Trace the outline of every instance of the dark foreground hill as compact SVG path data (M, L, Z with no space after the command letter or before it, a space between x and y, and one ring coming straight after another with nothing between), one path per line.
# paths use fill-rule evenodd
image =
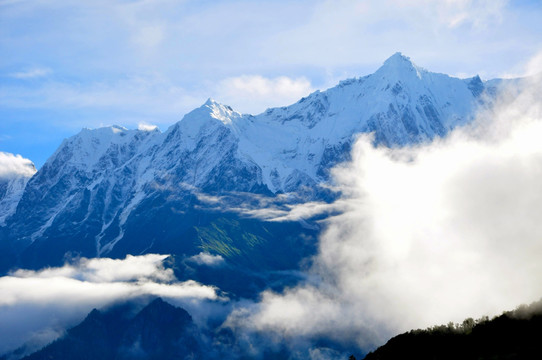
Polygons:
M423 330L414 330L394 337L383 346L366 356L364 360L411 359L423 360L470 359L495 359L542 359L542 300L527 306L523 305L512 311L506 312L501 315L490 320L486 318L475 320L471 318L466 320L461 324L455 324L451 323Z
M198 359L201 352L196 329L190 316L185 310L171 305L158 298L145 307L140 311L133 314L133 305L126 305L118 306L107 311L100 311L95 309L78 325L67 331L66 335L39 351L24 358L25 360L58 359L84 360L99 359L103 360L124 359Z

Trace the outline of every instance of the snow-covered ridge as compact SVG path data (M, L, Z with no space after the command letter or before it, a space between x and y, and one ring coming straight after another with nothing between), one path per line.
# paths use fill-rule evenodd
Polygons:
M59 151L64 147L70 147L71 157L70 162L88 168L94 167L105 154L115 148L132 157L141 155L153 146L158 149L171 148L174 138L176 151L203 151L202 139L209 139L219 128L228 133L222 136L236 147L235 155L240 161L254 164L261 169L263 184L273 192L289 192L301 185L310 185L327 180L325 167L341 160L335 153L348 148L355 133L375 131L377 142L390 146L395 146L430 140L436 136L443 136L454 127L470 121L481 102L479 98L484 88L484 84L479 77L468 79L456 79L443 74L432 73L416 65L406 56L396 52L374 74L359 78L342 81L339 85L325 91L317 91L290 106L270 109L259 115L242 115L228 106L209 99L200 107L185 115L183 119L163 133L156 131L129 130L116 126L92 130L86 129L63 144ZM212 156L212 144L207 144L206 156ZM211 169L199 169L199 173L206 173Z
M138 142L143 139L153 138L161 132L157 129L153 131L141 130L129 130L123 127L114 125L115 126L104 127L96 129L85 128L80 133L65 140L63 142L54 154L47 160L46 164L52 162L60 156L70 156L64 160L69 162L69 163L79 168L93 168L103 156L113 148L117 148L121 149L127 146L131 143ZM67 152L68 147L70 150L68 155Z
M98 255L112 251L128 230L130 221L150 199L160 198L162 202L183 197L188 188L209 193L234 192L280 193L303 192L316 197L318 185L328 181L330 167L349 158L350 146L358 133L375 132L375 143L391 146L401 146L430 140L472 120L478 107L484 104L483 94L489 86L479 78L459 79L430 72L417 66L407 57L397 52L373 74L340 82L337 86L324 91L317 91L289 106L270 109L258 115L239 114L230 107L210 99L163 132L148 129L132 130L114 126L92 130L86 129L64 141L59 148L28 183L10 224L14 237L35 240L59 233L69 222L72 235L91 238Z

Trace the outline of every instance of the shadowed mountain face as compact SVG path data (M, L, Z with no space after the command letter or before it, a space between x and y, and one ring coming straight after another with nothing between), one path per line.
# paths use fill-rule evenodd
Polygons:
M39 351L23 359L29 360L50 359L152 359L192 359L201 358L201 351L198 336L198 331L194 325L191 317L185 310L173 306L158 298L135 314L133 305L118 306L107 311L99 311L95 309L77 326L67 331L66 335Z

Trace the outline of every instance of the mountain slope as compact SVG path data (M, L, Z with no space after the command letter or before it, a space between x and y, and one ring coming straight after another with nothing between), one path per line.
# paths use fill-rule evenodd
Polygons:
M317 227L298 223L278 226L229 212L219 212L213 202L219 201L222 209L240 208L242 197L260 199L282 193L297 193L294 197L283 197L284 201L330 200L330 192L319 186L329 181L329 170L337 163L348 159L351 145L358 133L374 131L375 143L390 146L401 146L430 140L472 120L478 107L485 103L484 93L493 94L495 90L477 77L463 80L429 72L413 64L408 57L396 53L374 74L341 82L338 86L322 92L318 91L290 106L272 109L256 116L239 114L229 107L210 100L164 132L129 130L116 126L92 130L86 129L66 140L28 183L14 213L6 218L6 225L0 229L0 240L9 247L14 261L1 263L0 271L15 266L36 268L61 264L67 256L106 256L121 257L129 253L163 252L190 256L206 250L221 255L237 264L250 267L256 258L262 268L280 270L296 268L300 260L314 252ZM297 248L283 261L279 252L268 249ZM217 229L216 223L243 224ZM230 203L216 197L229 193Z

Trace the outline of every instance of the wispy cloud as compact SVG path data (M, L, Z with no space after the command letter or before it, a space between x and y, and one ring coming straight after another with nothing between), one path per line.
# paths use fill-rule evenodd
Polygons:
M496 25L501 23L509 0L448 0L446 1L434 1L430 2L430 6L434 8L429 10L430 11L438 14L439 20L449 27L454 28L467 24L469 26L476 28L485 28ZM409 5L420 6L428 1L414 1Z
M332 203L328 203L321 201L315 201L303 202L304 198L294 193L279 194L274 196L268 196L256 194L239 192L232 192L219 196L214 196L201 193L193 189L193 193L207 210L236 213L242 216L258 219L271 222L300 221L303 222L317 216L326 215L330 215L342 211L348 204L341 200L338 200Z
M21 79L30 79L44 77L48 75L52 72L50 69L44 68L34 68L27 70L13 73L9 74L9 76L14 78Z
M236 77L232 77L221 80L218 84L216 90L216 97L236 108L240 108L243 112L256 113L262 112L265 108L283 106L294 102L314 91L309 80L303 77L297 78L291 78L284 76L273 78L267 78L260 75L243 75Z
M57 109L60 105L65 111L69 109L85 109L89 111L96 111L106 109L114 109L117 115L119 111L128 114L137 114L141 117L152 117L158 122L170 122L174 119L180 119L183 113L200 105L203 101L204 96L192 93L180 87L175 86L163 78L152 76L137 76L135 77L126 77L115 81L91 82L68 82L51 81L31 87L24 87L17 84L11 84L0 87L0 104L5 108L18 109ZM136 118L135 122L126 125L137 126L139 122ZM91 127L97 124L87 124Z
M61 106L65 109L82 108L90 111L109 108L131 113L137 112L144 116L154 116L157 122L170 121L173 115L179 120L182 114L199 106L211 95L221 102L248 113L258 113L269 107L280 106L294 102L313 91L310 82L304 78L291 79L287 77L267 78L257 75L223 79L211 89L188 90L175 85L168 80L159 76L142 76L126 77L112 81L90 82L64 82L52 80L32 87L27 87L16 84L0 86L0 104L7 108L35 108L54 109ZM20 77L30 78L31 74L19 74Z

